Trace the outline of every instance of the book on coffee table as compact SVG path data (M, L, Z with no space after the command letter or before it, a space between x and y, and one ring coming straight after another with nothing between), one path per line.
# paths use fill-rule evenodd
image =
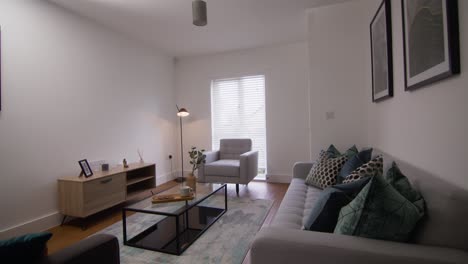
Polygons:
M193 200L195 196L192 194L188 196L183 196L179 194L168 194L166 195L156 195L152 197L152 203L158 203L173 202L182 201Z

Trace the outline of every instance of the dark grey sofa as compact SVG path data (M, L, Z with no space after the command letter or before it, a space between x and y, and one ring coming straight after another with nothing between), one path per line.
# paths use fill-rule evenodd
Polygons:
M97 234L81 241L60 251L50 255L40 262L42 264L60 264L64 263L69 264L120 264L120 257L118 240L115 236L104 234Z
M335 234L307 231L301 229L321 191L316 188L305 185L304 181L312 165L310 162L296 163L293 170L293 178L289 188L270 226L262 228L257 235L251 247L251 263L255 264L266 263L272 264L289 263L318 263L322 264L335 263L360 264L365 263L393 264L420 263L428 264L443 263L468 263L468 229L466 223L468 216L468 191L434 176L429 172L409 165L403 161L396 160L390 156L378 151L373 151L377 154L384 154L384 172L394 159L402 171L411 181L414 187L420 191L425 198L427 209L427 214L416 230L412 243L402 243Z

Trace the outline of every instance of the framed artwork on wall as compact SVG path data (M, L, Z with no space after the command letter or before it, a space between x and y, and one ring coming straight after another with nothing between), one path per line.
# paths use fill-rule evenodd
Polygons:
M393 74L392 37L391 14L391 9L390 0L384 0L379 7L370 25L371 52L372 76L372 99L374 103L393 96Z
M406 91L421 87L446 78L456 74L460 73L460 56L458 20L458 5L457 0L402 0L403 34L405 75L405 89Z

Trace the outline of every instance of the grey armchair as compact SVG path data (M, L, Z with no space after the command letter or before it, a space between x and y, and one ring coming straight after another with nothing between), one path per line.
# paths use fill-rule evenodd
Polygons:
M251 180L257 176L258 170L258 151L252 151L252 139L220 139L220 150L217 151L205 152L206 158L206 163L201 166L198 171L198 182L219 183L229 183L236 184L236 191L239 195L239 184L248 184Z

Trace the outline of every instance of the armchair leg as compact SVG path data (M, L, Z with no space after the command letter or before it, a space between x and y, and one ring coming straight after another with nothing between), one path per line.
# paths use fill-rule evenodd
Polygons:
M238 196L239 194L239 184L236 184L236 192Z

